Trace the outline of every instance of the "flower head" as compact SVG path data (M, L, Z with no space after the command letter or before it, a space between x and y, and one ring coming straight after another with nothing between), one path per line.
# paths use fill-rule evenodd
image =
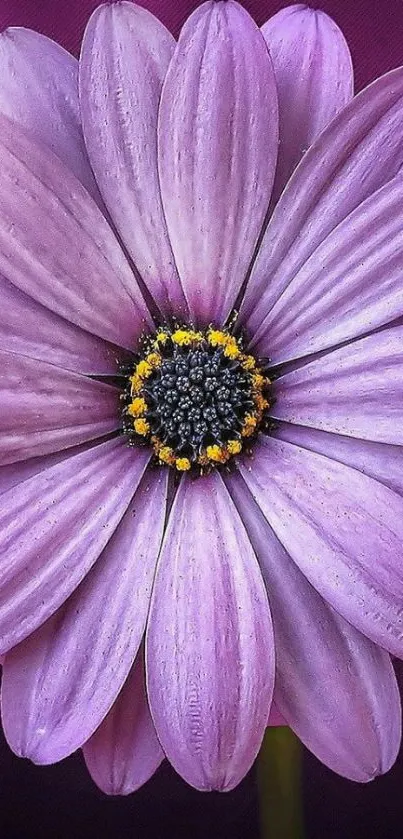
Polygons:
M298 5L282 11L260 30L239 4L207 1L186 22L177 44L162 25L144 9L123 1L99 7L87 27L80 57L78 99L76 62L47 39L26 30L9 30L1 36L0 298L1 302L0 652L5 654L2 690L2 720L11 748L38 763L53 763L82 746L91 775L106 792L128 793L148 779L165 755L188 782L200 789L232 789L249 769L258 751L274 700L285 720L321 760L343 775L363 782L390 768L400 741L400 701L389 655L403 654L401 549L403 533L402 468L402 358L403 70L385 75L352 101L351 60L342 34L326 16Z

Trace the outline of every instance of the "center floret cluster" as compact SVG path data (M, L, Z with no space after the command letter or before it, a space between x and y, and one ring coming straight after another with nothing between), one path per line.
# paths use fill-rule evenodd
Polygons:
M183 472L196 468L200 472L207 471L213 466L224 464L233 456L240 453L246 439L251 438L261 425L269 405L268 395L270 381L259 368L254 357L245 353L241 341L225 331L210 328L203 332L181 327L174 330L161 329L153 339L146 340L143 352L128 375L124 395L123 428L132 444L149 442L158 460Z

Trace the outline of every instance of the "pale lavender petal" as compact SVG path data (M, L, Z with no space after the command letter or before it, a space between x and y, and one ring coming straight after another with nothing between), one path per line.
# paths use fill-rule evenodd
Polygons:
M186 316L186 306L168 236L161 201L157 161L157 117L162 85L175 45L174 38L158 20L145 9L127 2L101 6L92 15L84 36L80 64L80 100L85 140L91 163L106 205L115 224L148 289L164 315Z
M11 27L0 34L0 111L29 131L36 141L44 145L57 155L77 177L96 201L100 201L100 195L86 153L80 121L78 94L78 61L58 44L38 33L24 28Z
M362 202L396 175L403 163L403 145L400 140L403 129L403 67L382 77L353 99L322 133L305 155L279 200L267 229L247 287L241 311L241 321L252 337L258 330L263 331L262 323L291 280L326 236Z
M149 459L149 453L144 449L133 449L119 438L101 444L59 463L32 477L0 496L1 567L0 576L0 653L6 652L28 636L53 614L66 600L88 572L107 544L123 516L138 485Z
M76 446L44 456L40 455L36 457L32 457L27 460L0 466L0 494L9 490L31 477L38 474L51 466L60 462L74 455L93 447L94 441Z
M130 348L151 320L131 270L105 218L79 181L51 152L35 143L18 125L0 115L0 272L15 285L48 308L94 334L119 345Z
M120 412L119 392L117 388L26 356L0 351L0 400L2 408L0 415L0 464L5 464L52 452L95 439L118 429Z
M72 324L38 303L0 275L0 350L10 351L48 362L76 372L99 375L116 373L121 352L113 346Z
M165 516L167 472L155 471L146 475L115 532L94 566L64 605L37 631L7 654L2 686L2 715L5 734L13 751L38 763L52 763L66 757L88 740L108 713L128 676L140 646L145 627L155 567L162 538ZM134 464L130 463L132 485L140 481L146 457L143 453Z
M344 36L334 21L323 12L311 9L304 5L296 4L279 11L265 23L261 30L267 43L273 63L278 93L280 138L278 161L272 202L277 200L293 171L303 155L320 133L353 96L353 70L350 52Z
M403 184L403 175L398 175L363 203L325 239L291 281L273 307L252 341L254 349L260 355L269 356L273 364L315 353L371 331L394 320L403 314L402 272Z
M218 3L209 1L195 11L185 24L165 80L159 114L159 162L162 197L171 242L192 318L200 324L223 322L233 306L249 267L268 207L276 164L278 129L277 96L273 71L264 39L247 12L234 2Z
M339 435L312 428L280 422L272 433L274 437L297 445L319 453L359 470L370 477L374 478L399 494L403 496L403 447L391 445Z
M99 728L83 748L86 765L94 781L103 792L110 795L126 795L138 789L152 776L162 761L164 756L155 732L147 701L143 657L139 654L135 665L113 707Z
M267 724L268 727L273 727L286 726L287 724L284 718L279 711L273 700Z
M336 350L279 378L275 383L274 392L275 399L271 412L274 418L341 434L380 442L403 445L403 325L379 332Z
M236 503L261 566L271 606L276 648L275 700L280 711L298 736L319 759L334 771L355 781L365 782L388 770L395 761L399 749L401 734L401 712L399 692L389 655L369 641L328 606L288 555L274 534L239 475L235 473L228 480L231 495Z
M186 478L182 480L173 505L157 569L146 635L146 665L149 702L157 733L165 754L182 777L198 789L230 790L237 785L251 766L261 744L271 703L274 677L274 649L269 605L258 565L242 524L220 476L216 473L196 481Z
M262 436L254 448L254 462L239 459L239 469L256 502L286 551L314 587L335 610L367 637L394 655L403 658L403 568L400 560L403 535L403 499L381 484L355 470L323 456L284 442Z

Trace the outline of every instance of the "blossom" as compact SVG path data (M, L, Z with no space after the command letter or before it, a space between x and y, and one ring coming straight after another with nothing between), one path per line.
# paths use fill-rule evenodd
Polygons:
M364 782L391 767L400 743L400 701L390 656L402 656L402 324L402 175L403 70L391 71L353 99L351 61L344 37L328 17L296 5L278 14L259 31L245 10L232 0L205 3L186 21L177 45L166 29L145 10L125 1L101 6L92 16L83 40L77 97L77 63L55 44L29 30L8 30L1 38L0 295L1 299L0 652L5 654L1 701L4 731L12 750L38 763L53 763L81 747L93 779L108 793L130 793L150 777L165 755L188 782L199 789L232 789L244 776L257 754L273 703L304 743L329 767L350 778Z

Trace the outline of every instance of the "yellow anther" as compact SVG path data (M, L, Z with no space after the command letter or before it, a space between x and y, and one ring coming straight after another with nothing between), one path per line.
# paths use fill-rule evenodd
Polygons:
M207 335L207 339L211 346L223 346L227 344L228 338L229 336L225 333L221 331L217 330L210 330Z
M176 469L179 471L187 471L191 468L191 464L189 459L185 457L181 458L177 458L175 462Z
M214 445L207 446L206 453L209 460L214 462L221 463L225 463L228 458L228 454L224 448L216 444Z
M257 409L261 412L262 412L267 408L269 407L269 402L260 394L258 394L255 398L255 405Z
M181 329L177 329L172 335L172 341L180 346L188 346L197 341L201 341L202 337L201 333L198 333L193 330Z
M227 444L227 450L230 455L234 455L239 454L242 449L242 443L238 440L230 440Z
M252 383L254 388L260 390L266 385L267 381L265 377L261 374L259 373L255 373L252 377Z
M129 405L127 410L130 415L134 417L139 417L143 416L147 409L147 404L145 400L140 397L136 397L130 405Z
M148 354L145 361L148 364L154 369L158 368L161 365L162 361L161 355L157 352L153 352L149 354Z
M136 375L143 379L148 378L152 371L152 366L145 360L141 360L136 366Z
M165 344L169 337L167 333L162 331L159 331L156 336L155 341L157 344Z
M256 362L255 360L252 356L248 355L242 358L242 367L247 371L249 371L253 370L256 366Z
M175 465L175 457L172 448L168 446L162 446L158 451L158 457L160 461L169 465Z
M134 428L137 434L144 436L149 432L150 428L149 424L145 419L141 418L134 420Z
M224 355L229 358L232 359L238 358L241 354L240 350L235 339L230 339L225 346L224 351Z
M140 392L142 388L142 379L136 374L134 374L134 375L130 377L131 387L131 393L132 395L136 394Z
M256 428L257 424L257 418L250 414L246 414L241 432L242 437L246 437L251 436L254 432Z

